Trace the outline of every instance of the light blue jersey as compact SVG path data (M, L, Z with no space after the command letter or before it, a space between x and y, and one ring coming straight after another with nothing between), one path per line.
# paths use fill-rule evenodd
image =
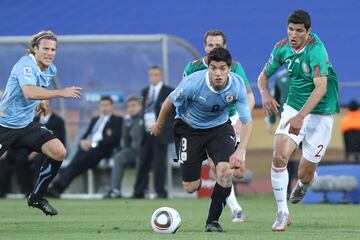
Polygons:
M176 109L176 118L180 118L191 127L197 129L206 129L218 126L228 121L228 115L232 104L236 104L238 113L239 113L241 122L246 123L252 121L248 103L246 88L240 76L231 72L229 74L229 80L224 89L217 91L210 85L208 69L196 72L183 79L179 85L170 95L170 97Z
M57 71L54 64L49 65L44 71L40 70L33 55L29 55L21 58L15 65L12 70L5 89L4 94L0 102L0 113L2 113L2 117L0 117L0 125L9 128L23 128L33 121L35 114L35 110L38 100L27 100L24 95L21 87L25 85L33 85L47 88L55 78Z

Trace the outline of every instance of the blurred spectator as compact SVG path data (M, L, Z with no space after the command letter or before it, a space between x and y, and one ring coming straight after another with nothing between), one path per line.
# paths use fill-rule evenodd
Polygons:
M283 106L286 102L289 92L290 80L287 69L283 69L276 75L274 83L270 89L271 94L279 104L279 113L283 113ZM288 196L291 192L292 186L292 180L296 180L298 176L297 177L297 173L299 161L295 159L297 152L294 152L289 161L287 167L289 178L289 183L287 188L287 192ZM276 129L275 122L276 124L277 114L271 114L273 115L266 116L265 119L266 128L269 134L274 134ZM300 148L301 148L301 143L299 144Z
M96 167L102 158L109 158L113 152L114 149L119 146L121 131L122 118L113 115L113 100L108 96L103 96L100 101L99 109L101 115L96 117L92 118L89 127L81 139L79 148L77 152L66 168L60 170L59 174L51 186L48 190L48 195L54 197L59 197L62 192L68 187L74 178L92 168Z
M117 152L113 155L114 165L111 175L111 188L108 194L103 197L106 198L122 198L121 189L121 185L124 173L125 168L128 166L134 166L138 165L137 161L139 157L140 147L144 127L141 113L142 107L141 98L134 96L130 97L126 100L126 110L127 114L124 118L122 125L121 150Z
M340 129L343 134L344 138L345 148L345 152L347 161L360 161L360 113L359 109L358 104L355 100L353 100L349 103L348 107L349 111L347 113L341 120L340 125Z
M11 178L12 173L16 174L17 183L19 184L20 192L28 195L32 190L35 184L36 178L44 161L47 157L44 154L36 152L29 153L28 149L22 148L15 150L9 149L8 153L0 163L0 188L0 192L6 193L10 192ZM57 138L66 146L65 141L66 132L65 131L65 125L63 120L60 116L53 112L50 100L44 100L40 105L41 110L39 115L35 117L34 121L40 122L42 124L48 129L52 131Z
M152 166L154 181L154 188L158 198L167 198L167 192L165 189L165 181L167 161L167 154L168 144L173 141L172 128L173 121L168 122L164 130L160 135L155 137L150 134L150 128L156 120L159 114L162 105L166 98L171 92L173 89L167 86L163 82L162 70L158 66L154 66L150 68L148 73L150 84L151 85L142 90L142 96L144 100L143 105L144 126L143 137L141 146L138 171L137 173L133 197L136 198L144 198L148 188L149 176L149 172Z

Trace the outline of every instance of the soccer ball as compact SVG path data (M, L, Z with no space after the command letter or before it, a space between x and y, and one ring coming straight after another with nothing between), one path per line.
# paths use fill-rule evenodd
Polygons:
M181 222L180 214L174 209L169 207L161 207L154 211L151 218L151 224L153 231L157 233L172 234L176 233L176 232L180 226Z

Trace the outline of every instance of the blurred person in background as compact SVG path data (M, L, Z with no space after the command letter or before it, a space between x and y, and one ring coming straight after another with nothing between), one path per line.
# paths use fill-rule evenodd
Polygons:
M167 198L168 196L165 186L166 168L168 163L167 158L168 144L172 142L173 138L171 130L173 121L169 121L161 135L156 136L150 135L150 128L158 116L162 105L167 97L172 92L173 88L166 86L163 80L162 70L157 66L153 66L149 68L148 73L149 81L150 85L142 90L141 95L143 98L143 113L144 125L143 138L141 144L139 163L134 189L133 198L144 198L148 189L149 177L149 171L153 169L154 188L157 198Z
M110 191L103 198L122 198L121 187L125 168L128 166L137 166L138 164L139 154L141 146L142 135L144 130L143 120L141 112L142 110L142 101L140 97L135 96L127 97L126 104L126 114L123 121L122 126L122 132L120 144L121 146L120 151L114 153L112 157L114 161L114 165L111 172L111 186Z
M360 161L360 113L358 104L356 100L351 100L348 106L348 111L345 116L341 119L340 124L340 129L344 137L345 149L346 161Z
M57 70L53 62L57 49L57 37L50 31L42 31L32 36L27 54L16 63L11 72L2 98L0 102L0 156L7 150L11 148L17 151L26 151L30 152L35 151L44 153L47 157L42 166L39 174L37 182L27 201L28 205L40 209L47 215L57 215L57 210L48 203L44 196L50 183L56 175L67 152L64 146L61 142L54 134L41 124L33 121L34 117L41 112L43 108L39 100L49 99L62 97L79 99L81 96L81 88L77 87L68 87L70 88L51 90L47 89L56 77Z
M99 103L99 107L100 115L92 118L88 127L80 142L78 150L66 168L61 169L57 178L53 182L48 191L48 196L52 197L59 198L60 196L75 178L89 169L97 166L101 159L110 157L115 148L119 146L121 131L122 118L113 114L113 100L108 96L102 96Z

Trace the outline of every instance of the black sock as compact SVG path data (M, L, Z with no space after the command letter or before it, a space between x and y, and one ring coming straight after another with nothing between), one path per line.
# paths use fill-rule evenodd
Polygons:
M231 191L231 187L227 188L224 188L217 183L216 182L211 198L211 202L209 210L208 217L206 223L210 223L214 221L218 221L224 207L226 203L226 198L230 195Z
M44 162L40 170L38 179L35 185L35 187L31 195L32 198L38 199L42 199L46 193L48 186L54 178L58 172L62 163L62 161L52 160L54 159L48 158L44 161Z

